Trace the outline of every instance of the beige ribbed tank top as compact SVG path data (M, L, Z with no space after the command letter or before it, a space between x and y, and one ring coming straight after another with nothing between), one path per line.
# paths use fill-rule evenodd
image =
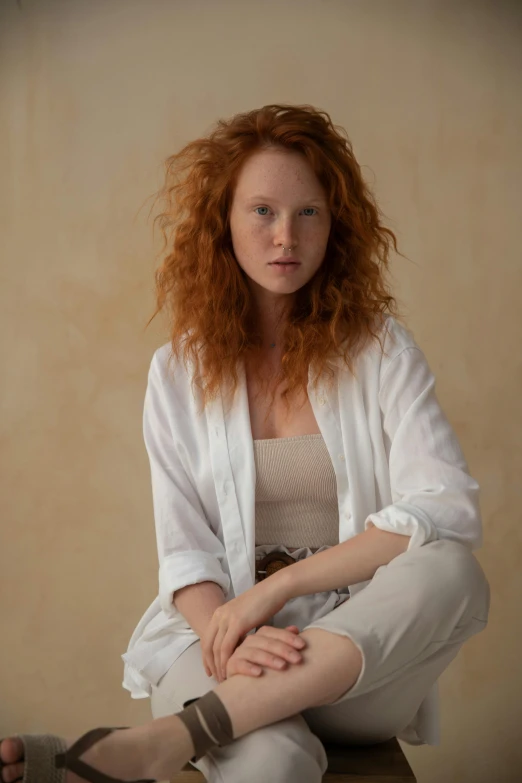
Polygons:
M266 544L282 544L291 551L303 547L316 550L325 545L332 546L339 543L339 519L336 477L328 450L321 433L283 438L253 440L256 471L255 522L255 546Z

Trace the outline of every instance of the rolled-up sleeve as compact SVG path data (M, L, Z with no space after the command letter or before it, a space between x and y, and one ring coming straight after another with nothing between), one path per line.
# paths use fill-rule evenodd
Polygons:
M479 505L479 486L471 476L456 435L440 406L435 393L435 379L420 347L406 347L387 364L380 386L380 400L385 444L388 457L393 502L378 512L370 514L365 521L365 530L372 523L379 528L411 537L408 549L444 538L459 542L474 550L482 546L482 524Z
M226 560L226 554L222 543L212 530L206 517L197 492L179 457L174 434L175 421L168 409L164 385L166 381L161 369L156 351L150 366L143 415L143 435L150 463L153 503L159 564L159 598L161 607L168 617L175 616L176 610L172 603L173 592L183 587L205 581L217 582L226 596L230 586L230 578L221 566Z

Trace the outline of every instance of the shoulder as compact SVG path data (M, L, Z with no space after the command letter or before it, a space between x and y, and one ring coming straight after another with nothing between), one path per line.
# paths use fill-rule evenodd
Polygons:
M372 364L387 363L397 357L400 353L406 349L420 349L411 331L394 317L389 314L377 321L373 331L377 337L370 336L367 340L359 355L362 360Z
M188 380L188 376L185 364L183 360L182 351L181 349L176 357L171 342L167 342L158 348L154 353L150 364L149 377L155 378L165 384L178 387ZM189 359L189 365L191 364Z
M172 347L170 342L168 342L158 348L154 353L152 357L150 368L152 373L159 374L163 379L167 374L172 363Z
M148 383L149 395L155 395L162 400L162 404L166 406L174 412L184 415L191 407L193 403L191 382L192 374L192 360L187 357L188 372L185 363L181 349L176 356L170 341L157 348L152 357L148 374Z
M393 389L395 393L407 386L413 391L419 391L435 384L435 378L424 352L409 329L392 317L388 317L386 335L384 342L385 349L382 353L379 370L379 387L382 392Z
M410 349L422 352L421 348L417 343L411 330L392 316L387 316L382 327L382 333L384 337L384 342L383 361L386 362L392 361L404 351Z
M374 330L378 338L373 338L362 351L358 358L358 373L361 378L365 377L372 384L376 382L381 385L384 379L388 375L390 368L405 364L410 366L418 363L425 364L426 360L422 350L416 341L411 330L391 315L386 315Z
M172 353L170 342L156 349L150 361L147 383L150 392L157 390L158 393L163 390L166 386L172 386L168 382L168 377L171 372L170 367L172 363L171 357Z

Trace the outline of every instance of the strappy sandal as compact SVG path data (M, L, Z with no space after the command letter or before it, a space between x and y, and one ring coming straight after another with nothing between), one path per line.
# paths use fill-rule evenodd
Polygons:
M155 780L123 781L100 772L78 758L97 742L112 732L131 727L117 727L115 728L97 728L89 731L83 735L68 749L64 740L56 735L13 735L13 737L21 739L24 746L24 773L23 778L17 778L22 783L65 783L67 769L90 783L159 783ZM8 765L0 759L0 777L4 767Z

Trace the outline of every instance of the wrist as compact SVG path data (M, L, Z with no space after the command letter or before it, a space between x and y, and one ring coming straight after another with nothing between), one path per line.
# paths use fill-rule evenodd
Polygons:
M289 573L292 567L291 565L280 569L275 573L264 579L262 583L266 585L267 589L271 589L276 595L287 601L294 596L292 595L293 575Z

